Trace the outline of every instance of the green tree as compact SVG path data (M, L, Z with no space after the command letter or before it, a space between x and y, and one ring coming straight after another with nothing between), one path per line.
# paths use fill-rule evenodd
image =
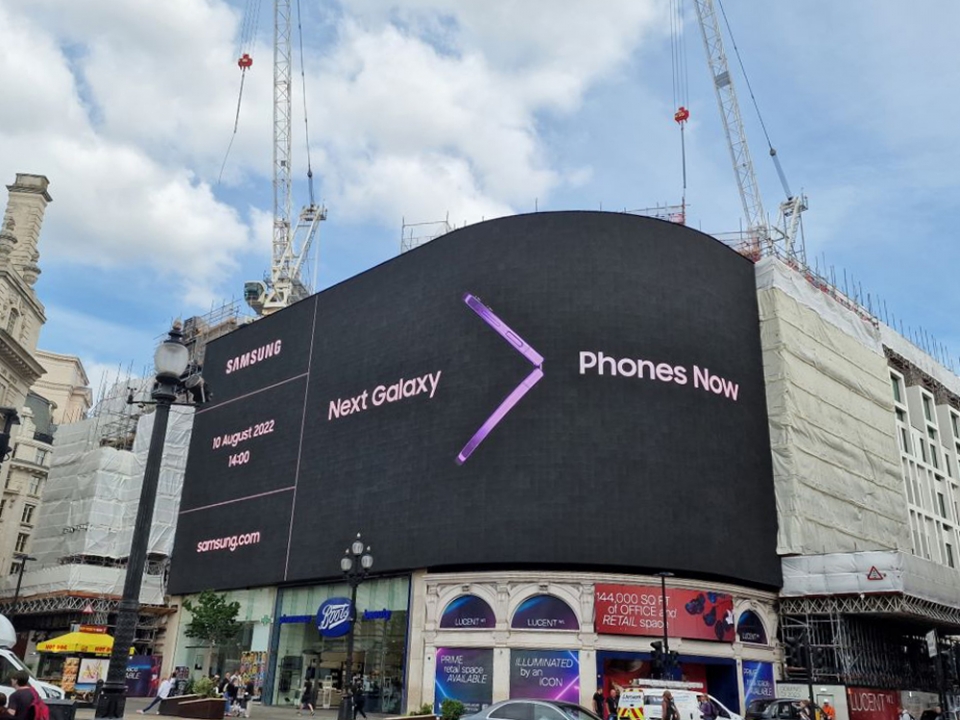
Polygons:
M465 706L461 701L452 699L445 699L441 704L441 717L444 720L458 720L465 714Z
M191 613L192 617L185 630L186 637L207 641L213 649L237 636L241 629L241 625L236 619L240 609L240 602L227 602L226 594L220 595L210 590L204 590L194 603L187 599L183 600L183 608Z

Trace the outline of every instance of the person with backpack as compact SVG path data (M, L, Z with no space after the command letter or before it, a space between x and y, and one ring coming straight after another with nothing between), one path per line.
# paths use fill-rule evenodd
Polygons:
M699 702L699 708L702 720L717 720L717 712L715 707L705 693L698 696Z
M673 699L672 694L669 690L665 690L662 695L661 714L662 720L680 720L680 714Z
M49 709L35 689L31 686L29 673L20 671L13 675L13 684L16 691L8 698L8 709L12 716L13 720L50 720Z

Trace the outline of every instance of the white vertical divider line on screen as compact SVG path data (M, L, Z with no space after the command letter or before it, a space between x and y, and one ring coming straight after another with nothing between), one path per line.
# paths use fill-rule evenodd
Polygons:
M302 455L304 433L306 420L307 406L312 358L315 341L315 329L319 303L318 298L314 296L314 306L310 337L310 347L308 358L304 395L303 409L294 483L293 497L291 503L290 524L288 532L288 540L284 570L284 580L287 580L292 542L292 536Z

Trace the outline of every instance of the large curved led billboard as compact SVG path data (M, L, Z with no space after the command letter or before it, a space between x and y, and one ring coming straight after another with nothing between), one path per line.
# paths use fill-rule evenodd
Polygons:
M358 531L372 544L379 571L464 567L590 567L614 570L662 570L735 579L762 586L779 586L780 571L775 549L776 522L753 264L702 232L624 213L562 212L509 217L458 230L209 344L203 371L215 398L196 414L171 570L170 592L263 585L337 576L342 552Z

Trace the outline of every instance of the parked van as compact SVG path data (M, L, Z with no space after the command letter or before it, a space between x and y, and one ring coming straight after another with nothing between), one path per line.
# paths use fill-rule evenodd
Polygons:
M0 692L4 693L9 697L14 691L11 678L16 672L25 671L30 675L30 683L43 699L62 699L64 695L62 689L54 685L37 680L13 651L16 641L16 634L12 623L4 616L0 614Z
M698 698L701 693L696 688L701 687L695 683L675 681L650 681L650 685L645 684L624 689L621 693L618 708L618 720L661 720L663 694L666 690L670 690L681 720L702 720ZM717 719L730 720L743 720L742 716L729 710L713 696L706 695L717 711Z

